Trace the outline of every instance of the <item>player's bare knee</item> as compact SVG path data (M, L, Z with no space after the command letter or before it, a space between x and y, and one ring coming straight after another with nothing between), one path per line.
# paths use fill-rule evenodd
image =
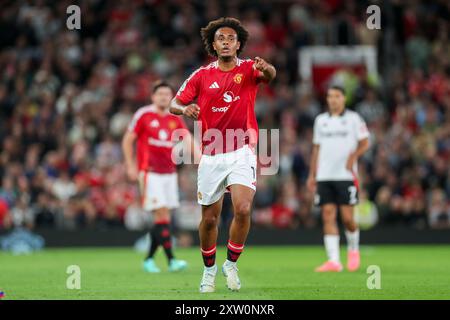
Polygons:
M240 219L247 219L250 217L251 211L251 203L247 202L242 202L235 206L234 211L235 218Z
M213 215L210 215L202 217L202 222L201 222L205 229L210 230L211 230L217 227L218 221L218 217L217 217Z
M322 215L324 222L334 222L336 219L336 211L334 208L324 207L322 210Z
M159 208L161 209L154 210L154 216L155 220L159 221L163 220L169 222L170 222L170 211L166 208Z

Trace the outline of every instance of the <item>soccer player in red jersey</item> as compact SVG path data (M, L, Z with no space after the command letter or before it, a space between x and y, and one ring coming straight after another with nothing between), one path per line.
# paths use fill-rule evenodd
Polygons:
M169 113L168 109L174 92L168 83L160 81L153 86L152 104L141 108L135 113L123 138L122 145L128 176L131 181L139 181L142 198L142 203L144 211L153 212L154 218L154 226L151 232L151 246L147 257L144 262L144 270L153 273L161 272L154 262L153 257L159 245L163 247L169 262L169 271L179 271L185 269L187 265L185 261L175 259L172 250L170 226L170 210L179 206L176 166L172 158L172 152L176 141L173 140L173 132L179 129L183 130L183 142L192 147L193 140L184 122L181 118ZM136 141L137 165L133 155L133 148Z
M249 36L248 32L236 18L221 18L211 22L200 32L207 52L218 60L193 72L180 88L170 107L172 113L200 120L202 135L202 156L198 169L198 201L202 206L202 219L199 226L200 245L205 266L199 292L214 292L217 269L215 258L219 216L221 212L224 192L229 189L232 199L234 216L230 226L226 260L221 269L226 278L228 289L239 290L241 285L237 272L236 262L243 250L250 226L252 202L256 188L256 156L255 151L258 127L254 110L255 99L259 83L263 82L267 83L276 77L276 68L257 56L254 60L238 58L238 54L242 51Z

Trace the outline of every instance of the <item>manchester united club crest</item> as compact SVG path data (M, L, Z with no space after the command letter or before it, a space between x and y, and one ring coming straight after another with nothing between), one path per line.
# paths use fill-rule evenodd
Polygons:
M170 130L173 130L177 127L177 123L175 121L171 120L170 122L169 120L168 126Z
M234 82L238 84L240 84L241 83L243 78L243 74L239 73L235 75L233 79Z

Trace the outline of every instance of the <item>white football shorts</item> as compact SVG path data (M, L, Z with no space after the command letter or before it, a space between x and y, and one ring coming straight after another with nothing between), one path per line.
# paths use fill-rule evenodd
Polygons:
M197 196L199 205L209 205L214 203L219 200L226 191L229 186L236 184L244 185L256 191L256 181L257 159L256 155L247 144L245 146L237 150L231 152L213 155L202 155L198 168L198 192Z
M139 174L139 184L142 197L142 206L145 211L150 211L165 207L172 209L179 207L179 201L178 182L177 173L162 174L158 173L141 171Z

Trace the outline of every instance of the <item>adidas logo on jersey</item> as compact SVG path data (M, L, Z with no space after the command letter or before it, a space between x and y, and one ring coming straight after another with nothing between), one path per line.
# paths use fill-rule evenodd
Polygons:
M211 89L215 89L219 88L219 86L216 81L210 85L209 88Z

